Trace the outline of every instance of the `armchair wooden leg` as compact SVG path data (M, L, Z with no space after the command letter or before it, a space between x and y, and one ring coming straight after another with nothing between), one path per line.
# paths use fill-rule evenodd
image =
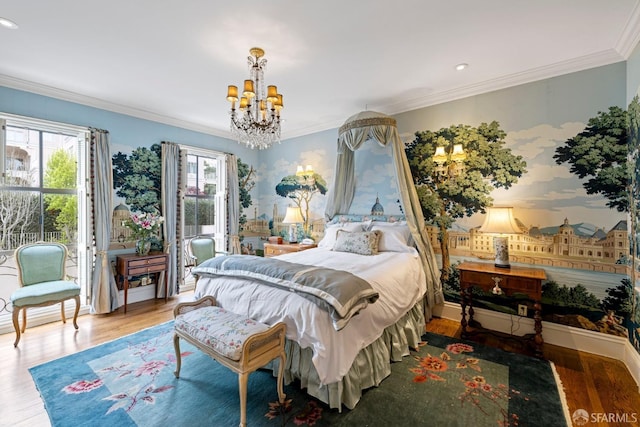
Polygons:
M12 316L13 325L15 330L16 336L16 338L14 342L14 347L18 347L17 346L20 340L21 336L19 321L19 314L20 308L14 306Z
M26 308L22 308L23 318L21 329L21 332L24 333L26 329L27 323L27 308L25 307Z
M66 317L65 312L64 301L61 301L61 318L63 323L66 323Z
M73 299L75 299L76 306L75 308L73 320L74 327L76 330L79 329L77 323L77 318L79 313L80 305L80 298L81 297L77 296Z

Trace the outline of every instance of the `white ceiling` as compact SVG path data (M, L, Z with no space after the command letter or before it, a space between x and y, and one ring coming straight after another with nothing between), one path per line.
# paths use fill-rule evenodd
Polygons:
M392 114L561 74L626 60L640 39L640 0L395 0L328 0L311 2L304 0L217 1L209 0L31 0L8 0L0 2L0 16L17 22L19 30L0 29L0 84L221 136L229 136L229 103L225 100L227 84L239 85L248 76L247 58L250 47L263 47L268 64L265 76L266 84L276 84L285 99L283 139L341 126L347 117L366 109ZM460 73L453 67L463 61L470 66Z

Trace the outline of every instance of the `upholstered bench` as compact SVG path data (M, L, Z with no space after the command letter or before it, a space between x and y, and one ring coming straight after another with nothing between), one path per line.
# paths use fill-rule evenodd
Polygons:
M283 375L286 358L284 348L286 325L281 322L270 327L247 317L230 312L216 305L216 299L210 296L206 296L197 301L178 304L174 309L174 345L177 359L175 375L178 379L182 363L178 339L182 338L239 375L240 417L240 427L246 427L246 394L249 374L267 364L275 358L280 358L277 380L277 392L280 403L284 403L285 395L283 391Z

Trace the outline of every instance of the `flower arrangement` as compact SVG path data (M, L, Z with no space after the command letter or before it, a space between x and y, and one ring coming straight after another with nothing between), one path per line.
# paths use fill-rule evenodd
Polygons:
M161 224L165 221L163 217L152 213L141 213L139 214L131 214L130 218L127 220L125 225L132 230L132 236L137 239L148 239L154 236L158 236Z

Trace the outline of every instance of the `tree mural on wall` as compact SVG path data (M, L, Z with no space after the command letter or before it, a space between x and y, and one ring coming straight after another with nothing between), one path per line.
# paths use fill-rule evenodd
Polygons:
M317 193L324 195L327 191L327 184L322 176L314 172L311 178L305 181L301 181L299 177L295 175L289 175L282 178L275 188L276 192L279 196L289 198L294 202L296 206L300 208L304 222L303 227L305 235L309 235L309 204L314 195ZM307 182L311 182L309 185Z
M255 180L256 172L252 165L249 165L243 162L238 157L237 162L239 189L239 210L240 214L239 223L241 228L247 221L247 217L244 209L249 208L252 204L251 192L255 185Z
M526 162L519 156L512 154L511 149L505 147L505 133L496 121L489 123L482 123L477 127L460 124L441 129L436 132L427 130L416 132L414 140L405 147L406 152L425 220L438 226L442 260L442 281L449 279L450 266L448 230L456 219L482 212L492 204L491 192L496 188L509 189L526 171ZM437 179L433 156L438 146L448 147L461 143L466 154L464 173L441 180Z
M605 112L599 111L595 117L589 119L586 128L575 136L565 141L564 145L557 147L554 157L557 164L570 164L570 171L583 181L583 187L589 195L602 195L607 199L606 206L619 212L629 212L631 208L629 196L632 182L632 165L628 163L629 155L635 151L634 140L637 145L638 96L636 96L629 106L630 115L620 107L612 106ZM608 295L600 305L605 314L599 328L603 332L620 334L622 328L619 324L620 315L627 321L633 312L633 290L631 282L624 278L619 286L606 289Z
M607 206L620 212L627 212L629 208L629 199L628 192L631 176L627 161L628 150L627 129L627 112L619 107L609 107L609 112L598 112L597 116L589 120L586 128L576 136L565 141L565 145L557 147L554 157L557 164L567 163L571 165L569 170L584 181L583 186L588 194L600 194L608 199Z
M157 213L161 213L161 144L153 144L150 148L142 147L137 148L128 156L120 151L112 157L114 175L113 186L118 196L125 198L126 203L135 211Z

